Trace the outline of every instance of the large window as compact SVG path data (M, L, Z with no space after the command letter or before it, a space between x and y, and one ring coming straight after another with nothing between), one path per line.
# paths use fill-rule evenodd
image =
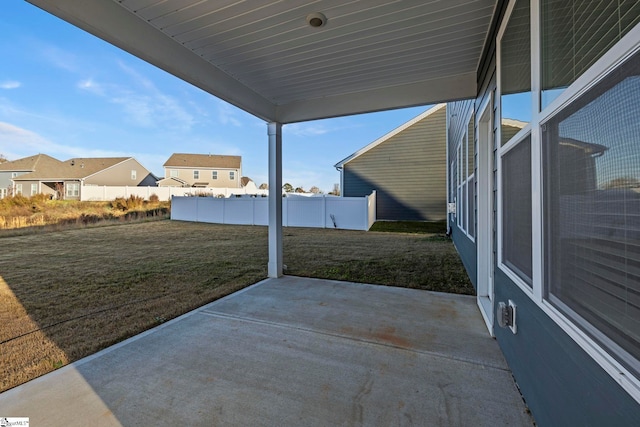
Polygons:
M640 53L635 53L606 77L542 125L544 188L545 258L546 298L620 362L637 375L640 356L640 119Z
M66 197L79 197L79 183L67 183L66 186Z
M501 161L502 175L502 262L530 287L532 283L532 207L531 178L531 137L527 135L525 139L515 144L502 155Z
M31 184L31 188L30 195L32 196L37 194L38 192L38 185L37 183L33 183Z
M23 192L22 187L23 189L22 184L16 184L15 190L16 194L22 194Z
M473 115L468 123L466 131L456 149L456 158L451 169L455 171L455 180L451 179L455 190L456 210L456 218L458 227L469 236L472 240L475 239L476 210L475 209L475 187L474 160L475 156L474 131Z
M541 0L541 28L542 82L541 103L543 108L559 95L640 21L640 3L636 0Z
M499 256L501 268L515 280L531 288L533 279L532 268L532 218L531 135L528 126L531 120L532 93L531 88L531 9L529 0L517 0L514 4L505 27L499 39L499 72L501 109L500 114L500 143L498 148L500 173L500 221L499 226L500 251ZM526 128L526 137L519 133Z

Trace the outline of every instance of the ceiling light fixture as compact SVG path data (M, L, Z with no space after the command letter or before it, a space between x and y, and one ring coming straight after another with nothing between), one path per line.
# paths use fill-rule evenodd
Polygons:
M326 24L327 20L326 16L324 14L317 12L309 14L306 18L307 22L311 27L318 28L322 27Z

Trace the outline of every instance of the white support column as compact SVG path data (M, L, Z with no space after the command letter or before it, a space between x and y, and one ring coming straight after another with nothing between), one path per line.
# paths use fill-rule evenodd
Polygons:
M268 247L269 247L268 276L272 278L282 277L283 273L283 253L282 230L282 138L282 123L272 122L268 124L269 148L269 196L268 200L269 206Z

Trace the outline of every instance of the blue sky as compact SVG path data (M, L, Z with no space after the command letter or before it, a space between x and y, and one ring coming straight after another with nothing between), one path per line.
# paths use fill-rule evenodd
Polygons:
M242 155L244 174L259 184L267 181L267 128L265 122L174 77L20 0L3 0L0 21L0 153L11 160L39 153L47 154L62 160L75 157L133 156L156 175L163 176L162 165L173 152ZM307 189L315 185L327 193L339 180L339 174L332 165L424 111L427 107L415 108L286 125L283 131L283 181Z

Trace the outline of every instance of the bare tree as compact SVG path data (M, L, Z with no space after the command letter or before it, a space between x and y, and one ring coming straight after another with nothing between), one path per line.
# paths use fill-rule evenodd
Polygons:
M310 192L314 194L322 194L322 191L316 186L312 186L309 191Z
M333 187L333 190L328 194L339 196L340 194L340 187L338 183L335 183Z
M6 157L5 155L1 154L0 155L0 163L4 163L9 161Z

